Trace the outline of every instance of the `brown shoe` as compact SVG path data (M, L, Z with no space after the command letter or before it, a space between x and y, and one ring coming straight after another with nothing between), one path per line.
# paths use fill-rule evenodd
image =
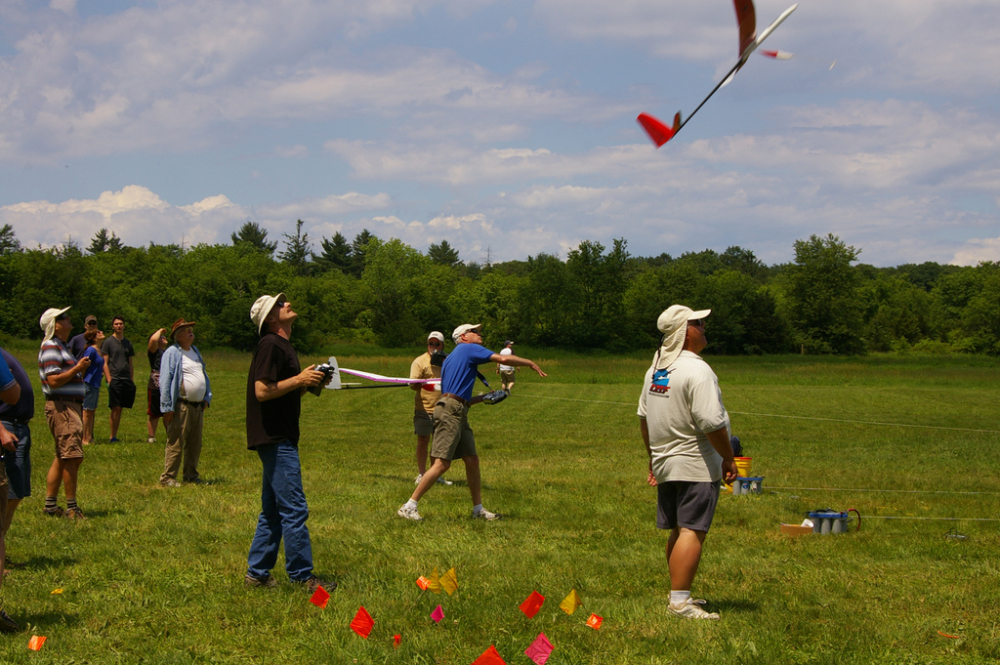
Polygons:
M259 588L272 589L277 587L277 581L269 574L264 577L256 577L248 573L245 576L245 586L249 588Z
M67 519L75 521L85 520L86 518L80 508L76 507L77 508L70 508L65 511L64 516Z
M65 514L65 509L60 506L56 505L53 509L43 508L43 514L54 517L61 517Z

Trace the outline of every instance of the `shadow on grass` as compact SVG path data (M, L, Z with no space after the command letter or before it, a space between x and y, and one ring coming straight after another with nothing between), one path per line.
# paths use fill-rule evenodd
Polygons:
M16 564L15 569L34 570L63 569L79 562L77 559L72 557L33 556L26 561Z
M737 600L714 600L709 603L709 611L714 612L729 612L744 613L757 612L760 608L759 603L753 601Z
M80 618L75 614L70 614L62 612L50 611L51 612L28 613L22 613L18 612L15 619L21 626L21 632L25 632L28 625L35 626L47 626L60 625L72 628L80 625Z
M86 512L87 521L114 516L123 516L127 514L125 510L116 508L116 509L97 510L93 509L88 509Z

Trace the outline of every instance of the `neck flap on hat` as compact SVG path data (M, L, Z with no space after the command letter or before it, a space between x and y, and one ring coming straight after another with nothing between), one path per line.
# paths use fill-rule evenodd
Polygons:
M664 336L660 347L654 356L652 365L655 370L661 370L665 369L675 362L683 349L687 330L687 325L681 326L669 336Z

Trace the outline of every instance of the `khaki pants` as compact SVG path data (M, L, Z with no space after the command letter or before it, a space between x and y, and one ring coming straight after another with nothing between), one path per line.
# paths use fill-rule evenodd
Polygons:
M192 483L200 478L197 468L202 446L203 416L204 406L196 406L178 400L175 406L174 416L167 428L167 438L164 471L160 478L161 483L171 480L177 480L177 474L183 458L183 481Z

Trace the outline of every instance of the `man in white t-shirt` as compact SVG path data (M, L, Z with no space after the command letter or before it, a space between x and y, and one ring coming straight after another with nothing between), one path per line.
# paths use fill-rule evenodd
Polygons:
M496 371L500 376L502 385L501 387L509 393L514 385L515 377L516 367L508 365L502 363L498 363ZM508 356L512 355L512 347L514 342L510 340L506 340L503 348L498 354L502 356Z
M195 322L189 322L181 318L173 323L169 338L176 343L165 350L160 363L160 407L167 430L164 470L160 478L161 485L168 487L180 487L177 476L183 462L183 480L188 483L203 484L197 468L202 446L203 411L210 406L212 396L209 380L201 354L193 344Z
M699 565L704 541L713 519L719 494L719 481L733 482L737 472L730 442L729 417L723 404L716 375L698 354L707 346L703 320L712 310L693 311L683 305L673 305L660 315L657 326L664 335L662 344L646 374L638 408L641 432L650 461L647 482L658 490L657 528L671 530L666 549L671 586L669 610L680 617L698 619L719 619L719 614L705 612L701 607L705 601L691 599L691 587Z

